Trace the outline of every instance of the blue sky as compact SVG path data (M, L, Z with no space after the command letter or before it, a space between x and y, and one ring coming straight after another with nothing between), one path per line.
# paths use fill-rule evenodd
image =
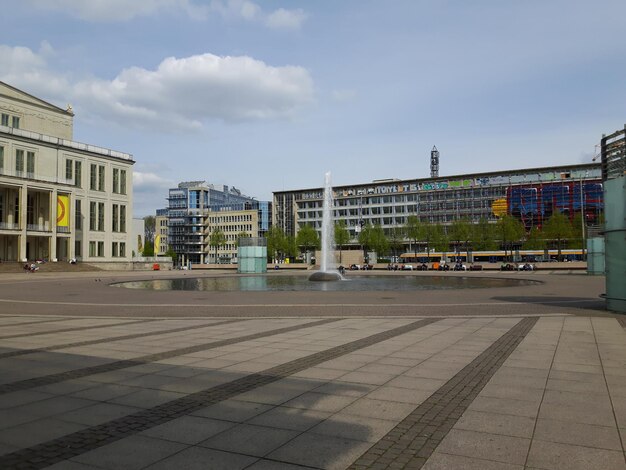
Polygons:
M334 185L362 183L381 178L417 178L429 176L429 153L434 144L441 150L440 175L590 162L602 134L622 128L626 120L626 62L623 58L625 4L623 0L327 0L23 0L19 2L0 1L10 18L0 30L0 80L63 107L70 102L75 110L74 140L132 153L137 163L134 167L135 217L145 216L166 205L167 188L190 179L234 186L261 200L270 200L272 191L322 186L325 171L332 171Z

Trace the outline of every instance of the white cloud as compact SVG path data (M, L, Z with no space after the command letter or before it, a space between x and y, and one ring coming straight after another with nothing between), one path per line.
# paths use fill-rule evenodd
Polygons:
M249 0L214 0L211 4L212 9L228 19L241 19L253 22L260 22L271 29L295 30L300 28L307 16L305 12L301 9L289 10L280 8L270 13L266 13L259 5Z
M162 11L181 11L193 18L205 18L208 11L207 7L196 4L189 0L26 0L30 6L44 10L63 12L80 19L88 21L104 22L127 21L139 16L147 16L156 14Z
M162 177L154 173L135 171L133 173L133 188L134 192L145 193L158 192L161 194L164 189L168 189L175 186L173 182Z
M307 17L306 13L302 9L288 10L281 8L266 16L265 24L272 29L298 30L302 24Z
M313 82L307 70L297 66L272 66L247 56L223 57L207 53L183 58L168 57L154 70L135 67L122 70L113 80L93 79L71 82L49 69L43 56L27 48L0 46L0 79L21 89L45 98L72 102L78 115L113 121L121 125L163 130L198 129L207 121L214 120L231 122L291 118L302 108L313 102L314 97ZM49 45L45 48L49 54L51 49Z
M201 20L206 19L211 12L216 12L228 19L241 19L252 22L259 22L273 29L299 29L307 16L302 9L289 10L280 8L270 13L265 13L259 5L249 0L213 0L209 2L198 0L23 0L32 8L47 11L56 11L64 13L84 21L97 22L116 22L129 21L137 17L142 17L166 13L170 14L180 12L193 19Z

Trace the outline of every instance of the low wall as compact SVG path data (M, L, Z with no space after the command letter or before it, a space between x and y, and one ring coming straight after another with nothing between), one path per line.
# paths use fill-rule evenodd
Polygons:
M147 261L103 262L94 262L90 261L88 264L105 271L148 271L153 270L154 264L159 264L159 270L173 270L173 264L171 260L170 261L146 262Z

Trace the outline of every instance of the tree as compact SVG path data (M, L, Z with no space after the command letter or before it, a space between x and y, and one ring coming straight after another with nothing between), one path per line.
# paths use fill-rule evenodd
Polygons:
M440 239L444 238L443 233L441 226L434 224L423 224L422 229L422 240L425 242L426 246L428 262L430 262L430 253L431 245L433 248L440 245Z
M168 249L166 253L165 254L166 257L170 257L172 260L172 262L175 262L177 258L177 253L170 247L168 247Z
M147 257L155 256L154 255L154 247L152 242L148 240L147 239L143 247L142 256Z
M386 253L389 248L389 243L381 226L379 225L375 225L367 224L363 229L359 235L359 243L363 246L365 250L369 249L375 251L379 257L380 256Z
M494 240L495 236L494 232L495 226L494 224L490 224L487 218L481 217L478 222L472 226L472 244L475 250L480 251L487 251L496 249L496 244Z
M524 227L519 220L512 216L508 215L504 215L497 221L497 231L503 246L505 253L505 259L507 256L507 249L510 249L512 254L513 242L521 240L525 233Z
M557 251L558 249L557 257L560 261L563 258L561 253L563 240L571 238L573 234L573 230L570 222L567 216L559 212L555 212L544 224L543 231L547 239L551 239L557 241Z
M320 245L320 240L318 235L315 229L310 225L305 225L301 227L296 236L296 245L301 247L303 253L308 253L312 249L318 248Z
M218 258L218 247L224 245L226 241L226 237L224 233L218 228L211 232L209 240L209 245L214 248L215 251L214 260L217 265L219 263Z
M144 237L146 242L150 241L150 242L154 243L154 240L156 232L156 221L155 216L148 216L144 217Z
M535 226L529 232L523 245L523 248L529 250L543 250L545 247L545 241L544 236L542 232L539 227Z
M421 225L418 216L409 216L404 227L405 232L407 237L412 242L415 258L417 258L418 244L424 237L424 226Z
M349 242L350 238L350 234L347 228L345 221L341 220L335 224L334 229L334 240L335 244L339 249L340 255L339 260L340 265L342 261L342 248Z
M276 226L272 226L265 235L267 239L267 248L268 260L271 261L275 259L281 260L283 255L286 250L286 239L285 235L283 231L280 227Z
M467 219L456 219L449 228L449 235L450 239L454 242L456 249L456 253L460 252L461 247L465 247L466 252L469 259L469 243L471 238L472 232L472 226L471 222Z
M296 238L293 236L287 236L285 239L285 253L287 257L292 258L296 258L298 254L298 247L296 242Z
M388 240L388 244L391 251L393 257L396 257L398 252L402 252L404 245L404 234L405 232L403 228L396 227L398 228L393 228L389 231Z

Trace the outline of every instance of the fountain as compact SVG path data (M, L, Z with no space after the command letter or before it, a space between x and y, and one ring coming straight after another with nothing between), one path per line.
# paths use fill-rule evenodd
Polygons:
M334 238L333 203L333 196L331 182L331 172L325 173L325 179L323 199L322 226L320 271L313 273L309 278L310 281L337 281L343 279L341 275L335 268L335 263L333 257Z

